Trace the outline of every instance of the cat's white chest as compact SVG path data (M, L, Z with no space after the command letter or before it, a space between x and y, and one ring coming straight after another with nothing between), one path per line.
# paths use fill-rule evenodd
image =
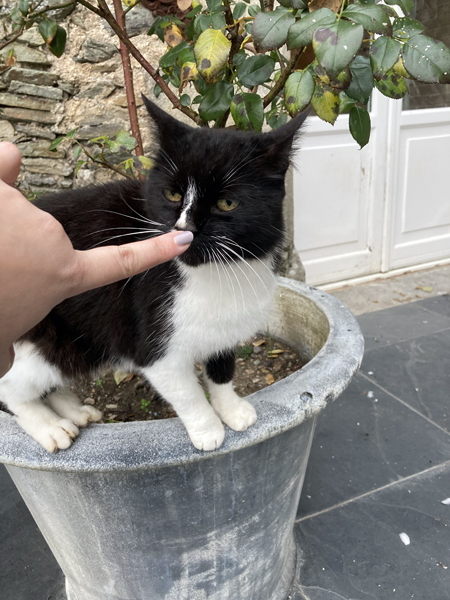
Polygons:
M223 266L212 263L193 268L187 267L180 261L179 267L183 277L183 286L175 295L172 317L173 332L171 338L169 352L181 353L190 357L195 361L202 361L222 350L233 348L239 342L248 338L266 327L268 315L276 286L276 282L272 270L271 259L234 263L231 265Z

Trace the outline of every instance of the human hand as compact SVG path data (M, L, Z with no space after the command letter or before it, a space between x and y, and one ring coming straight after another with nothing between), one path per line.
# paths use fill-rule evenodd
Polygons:
M109 246L83 251L75 251L61 224L49 214L39 209L27 200L19 191L12 187L19 173L21 157L18 149L12 144L4 142L0 144L0 378L9 370L14 356L12 345L17 339L46 316L52 308L70 296L132 276L178 256L187 249L192 238L191 232L172 232L158 237L120 246Z

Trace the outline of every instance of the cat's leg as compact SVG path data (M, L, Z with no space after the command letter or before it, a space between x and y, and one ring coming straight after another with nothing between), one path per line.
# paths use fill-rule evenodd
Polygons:
M183 364L183 360L178 357L169 356L142 370L144 374L153 386L164 399L170 403L182 421L194 446L200 450L210 451L220 447L223 442L225 434L223 424L212 408L208 401L191 364Z
M81 401L67 386L56 390L48 395L45 399L46 404L58 415L64 419L68 419L78 427L84 428L91 422L99 422L102 418L102 412L92 406L84 405Z
M40 354L33 344L25 342L15 344L15 360L12 368L5 376L0 379L0 398L14 414L19 425L49 452L68 448L79 433L78 427L70 419L64 418L54 412L43 400L46 394L53 389L63 386L65 382L61 373L58 368L48 363Z
M256 412L252 404L238 396L233 388L232 379L234 374L235 362L235 356L234 351L227 351L219 354L211 358L206 362L204 372L212 406L223 422L232 429L238 431L245 431L256 422L257 418Z

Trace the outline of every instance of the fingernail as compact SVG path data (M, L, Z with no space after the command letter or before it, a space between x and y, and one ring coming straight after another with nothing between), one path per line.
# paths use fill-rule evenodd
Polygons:
M194 237L193 233L190 231L186 231L181 233L174 236L174 239L175 243L179 246L183 246L189 244L193 241Z

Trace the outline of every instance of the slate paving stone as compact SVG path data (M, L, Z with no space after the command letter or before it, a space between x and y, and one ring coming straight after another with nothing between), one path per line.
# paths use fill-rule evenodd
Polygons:
M431 312L422 307L420 301L400 306L362 315L357 318L365 338L365 350L368 351L415 338L450 329L450 318L436 312Z
M450 330L414 339L375 350L366 352L361 369L371 379L440 426L450 432Z
M314 513L421 471L448 460L450 456L450 436L375 386L359 373L342 396L329 405L319 416L313 441L297 517Z
M450 294L446 294L430 298L417 302L421 307L444 316L450 318Z
M297 547L300 553L300 566L296 582L291 592L292 600L450 600L450 508L440 502L450 496L450 461L425 472L337 508L297 523L295 531ZM410 545L405 545L401 540L400 533L406 533L410 539Z
M22 499L3 465L0 465L0 597L4 600L65 600L63 575L58 565Z

